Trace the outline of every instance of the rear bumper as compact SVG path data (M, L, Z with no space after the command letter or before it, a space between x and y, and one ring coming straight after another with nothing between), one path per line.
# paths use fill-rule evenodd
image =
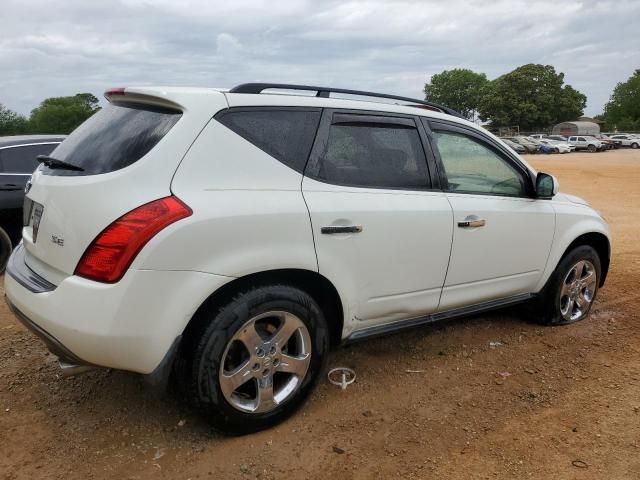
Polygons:
M63 362L78 365L88 365L87 363L78 357L54 337L29 319L28 317L12 304L10 300L5 295L5 300L8 306L17 319L29 330L41 339L45 344L51 353L55 355Z
M75 276L69 276L53 288L42 290L34 286L46 280L29 270L17 248L10 261L11 267L5 276L5 289L7 302L20 321L43 340L52 352L69 363L85 364L132 371L144 374L152 373L163 361L195 312L208 296L232 278L191 271L167 271L129 270L117 284L103 284Z

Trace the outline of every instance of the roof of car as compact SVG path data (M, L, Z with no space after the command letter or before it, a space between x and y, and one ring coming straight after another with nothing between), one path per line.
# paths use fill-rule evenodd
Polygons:
M66 135L61 134L59 135L31 135L9 136L0 137L0 148L3 147L41 143L58 143L65 139Z

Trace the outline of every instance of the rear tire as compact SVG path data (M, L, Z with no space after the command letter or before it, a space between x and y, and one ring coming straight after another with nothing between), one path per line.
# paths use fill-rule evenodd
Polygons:
M227 304L215 312L206 313L210 318L196 334L194 347L183 353L186 369L187 392L193 402L215 429L230 435L241 435L265 429L283 421L296 411L308 397L323 370L329 345L329 333L324 316L316 302L306 293L294 287L283 285L274 285L254 288L240 294Z
M584 245L575 248L566 255L560 262L537 299L536 320L545 325L561 325L573 323L582 320L587 317L597 295L601 273L601 263L597 252L592 247Z
M0 228L0 274L4 273L7 264L12 251L13 247L11 240L9 236L4 229Z

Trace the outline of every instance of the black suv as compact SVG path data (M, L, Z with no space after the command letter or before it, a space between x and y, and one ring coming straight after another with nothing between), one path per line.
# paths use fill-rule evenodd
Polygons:
M0 137L0 273L4 270L6 263L14 245L20 241L23 222L22 215L22 209L26 184L38 164L37 155L49 155L62 141L66 137L62 135L27 135L25 136L14 136Z

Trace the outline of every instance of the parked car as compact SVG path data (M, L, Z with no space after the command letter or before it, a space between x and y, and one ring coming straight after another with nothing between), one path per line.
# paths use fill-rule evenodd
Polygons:
M615 142L619 146L637 148L640 146L640 138L634 136L630 134L617 134L611 136L610 139Z
M553 153L569 153L576 148L568 144L568 142L562 142L555 140L547 139L543 139L539 141L549 147L553 148L556 151Z
M19 319L45 342L63 362L65 373L98 366L137 372L162 385L173 378L216 429L235 434L260 430L280 422L301 405L321 376L330 346L508 305L527 302L539 321L550 326L584 320L606 278L610 260L609 229L605 220L580 197L559 193L555 177L536 171L501 141L448 108L400 97L390 97L407 105L336 98L331 95L386 98L390 95L317 87L270 84L245 84L224 92L212 89L133 87L107 91L108 105L79 127L43 161L33 175L27 196L28 218L21 243L12 254L5 277L6 300ZM263 94L280 90L316 95Z
M568 143L576 147L576 150L586 150L590 152L594 152L603 151L605 148L602 142L592 136L588 136L570 136L568 139Z
M539 149L539 145L533 140L523 136L515 136L513 137L509 137L509 141L510 140L520 145L525 148L527 153L537 153Z
M594 135L594 137L602 142L605 149L609 149L610 150L616 148L620 147L619 146L615 141L606 135L602 134L596 134L598 135Z
M550 140L554 140L562 142L567 142L568 140L566 136L558 135L550 135L546 137L546 138Z
M28 180L38 164L36 157L41 154L48 155L63 139L65 135L27 135L25 136L14 136L0 137L0 273L4 271L5 266L13 247L20 241L23 222L22 210L24 197L24 191Z
M528 137L536 140L540 140L545 138L549 135L543 134L533 134Z
M527 153L527 151L525 147L508 139L509 138L502 138L501 140L518 153L520 154Z

